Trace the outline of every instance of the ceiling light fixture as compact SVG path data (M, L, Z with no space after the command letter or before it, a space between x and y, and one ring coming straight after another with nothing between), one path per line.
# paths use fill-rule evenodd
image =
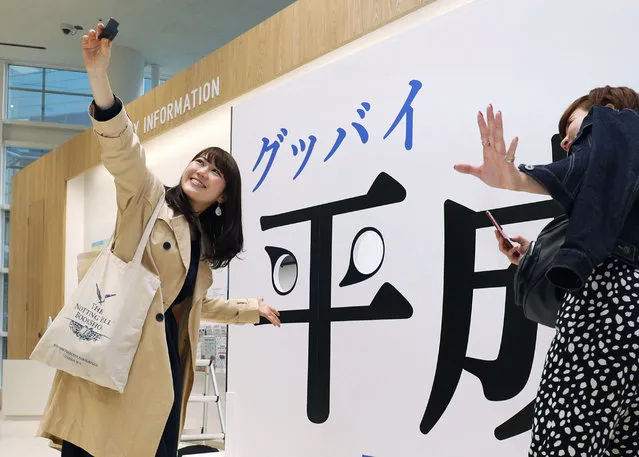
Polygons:
M84 29L82 26L78 25L74 25L67 23L60 23L60 28L63 34L66 35L74 35L79 31Z

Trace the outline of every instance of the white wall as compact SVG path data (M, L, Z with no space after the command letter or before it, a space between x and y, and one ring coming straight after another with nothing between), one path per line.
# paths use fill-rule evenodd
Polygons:
M2 415L9 417L39 416L43 414L48 398L49 388L53 381L55 370L36 361L28 360L1 360L4 376L2 394Z
M65 302L69 300L78 283L76 270L77 266L76 255L86 250L84 244L85 222L85 218L84 214L85 210L85 176L84 174L67 181L67 187L65 249Z

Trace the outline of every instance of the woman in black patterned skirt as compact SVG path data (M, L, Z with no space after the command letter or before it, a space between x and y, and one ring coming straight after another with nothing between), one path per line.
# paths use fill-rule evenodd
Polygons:
M637 378L639 346L639 249L632 250L639 245L639 207L637 203L639 183L639 95L631 88L607 86L595 89L572 103L562 116L559 125L563 148L569 153L566 158L548 165L514 165L517 137L506 149L501 113L489 106L485 117L479 112L478 119L483 147L483 165L456 165L456 171L475 176L491 187L549 195L563 207L570 219L565 243L559 251L548 273L549 280L567 292L558 315L555 336L548 352L536 401L529 456L574 456L587 457L639 455L639 399ZM531 243L521 237L514 237L515 247L508 250L504 240L497 234L500 250L516 265ZM631 255L623 261L612 255L618 240L629 241Z

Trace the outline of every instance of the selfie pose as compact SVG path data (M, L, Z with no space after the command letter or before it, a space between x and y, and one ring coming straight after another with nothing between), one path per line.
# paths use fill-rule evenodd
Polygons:
M561 117L558 130L568 157L545 166L514 165L517 137L506 149L501 113L489 106L485 117L479 112L478 121L483 147L483 163L479 166L455 165L457 171L475 176L488 185L497 188L549 195L564 208L568 219L565 240L554 256L544 276L555 286L565 292L557 313L555 337L547 354L535 405L530 456L575 456L586 457L639 455L639 402L637 373L639 349L639 210L637 203L639 185L639 96L632 88L607 86L595 89L572 103ZM514 264L518 264L531 248L529 241L521 237L512 238L512 246L497 233L500 249Z
M111 53L111 40L98 37L105 27L100 24L81 40L84 62L94 99L89 109L95 133L101 145L103 164L114 177L117 201L117 215L113 252L128 263L133 257L146 225L159 205L159 212L142 258L142 264L160 278L160 288L154 297L143 325L142 336L130 370L126 389L121 393L60 371L56 375L38 434L61 446L63 457L175 457L184 423L187 402L193 385L195 356L201 319L233 324L258 322L261 316L279 327L279 312L258 299L227 300L205 296L212 283L212 269L224 267L243 249L243 237L241 215L241 181L238 166L229 153L217 147L210 147L198 152L183 172L176 186L168 189L146 168L144 151L121 102L112 92L107 74Z

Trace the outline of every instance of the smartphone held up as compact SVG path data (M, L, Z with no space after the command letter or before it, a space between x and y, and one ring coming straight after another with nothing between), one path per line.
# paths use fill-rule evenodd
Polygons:
M486 210L486 214L496 229L501 239L501 243L509 250L513 250L514 246L510 240L510 238L504 231L500 224L496 220L493 216L490 211ZM520 257L521 253L517 250L513 254L516 258Z

